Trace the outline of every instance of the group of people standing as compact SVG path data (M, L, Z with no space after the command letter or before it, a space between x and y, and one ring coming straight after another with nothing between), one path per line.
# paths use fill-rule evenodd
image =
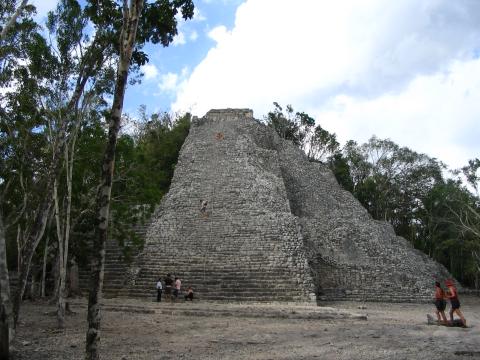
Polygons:
M162 283L162 278L158 278L156 286L157 292L157 302L161 302L162 297L162 293L164 293L165 297L169 302L176 301L181 291L181 287L182 283L180 278L176 277L172 278L171 274L167 274ZM185 300L189 300L193 301L193 291L192 287L188 287L188 288L185 294Z
M462 326L466 327L466 320L460 309L460 303L457 290L453 281L449 279L445 283L448 290L444 291L439 282L435 282L435 300L436 312L438 323L445 325L453 325L454 321L453 315L456 314L461 318ZM451 307L449 313L450 320L448 322L445 314L446 304L446 299L450 300Z

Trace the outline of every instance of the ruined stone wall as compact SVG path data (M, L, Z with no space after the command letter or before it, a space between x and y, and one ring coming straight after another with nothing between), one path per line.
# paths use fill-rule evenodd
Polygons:
M158 208L148 231L144 249L131 270L130 295L152 296L155 280L170 272L182 278L184 285L192 285L200 297L207 299L309 301L316 297L321 300L352 299L399 301L431 298L433 275L448 277L445 269L409 246L405 239L397 237L389 225L372 219L367 212L351 194L341 189L330 170L321 164L310 162L301 151L288 142L282 140L269 128L255 120L251 110L245 109L210 110L202 119L194 119L190 132L182 148L170 190ZM200 210L203 200L209 201L204 215Z

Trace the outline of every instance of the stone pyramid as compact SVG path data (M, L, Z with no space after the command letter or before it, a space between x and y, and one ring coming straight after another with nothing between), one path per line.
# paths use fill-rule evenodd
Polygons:
M194 118L190 132L182 148L171 186L155 213L147 233L144 249L129 270L127 294L137 296L153 296L156 279L170 273L181 278L184 286L192 286L200 299L247 301L284 301L347 300L417 301L431 298L434 278L450 277L445 268L411 247L405 239L397 237L389 224L373 220L367 212L350 193L342 189L329 169L320 163L309 162L303 152L287 141L282 140L269 128L253 118L253 111L246 109L210 110L203 118Z

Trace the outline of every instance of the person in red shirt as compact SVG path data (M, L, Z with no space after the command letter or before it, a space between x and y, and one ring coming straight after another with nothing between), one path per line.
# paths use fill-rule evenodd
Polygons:
M446 303L445 298L445 294L442 288L440 283L438 282L439 281L435 282L435 299L436 313L438 322L443 324L446 325L447 321L445 313Z
M460 309L460 302L458 298L457 290L455 287L454 282L450 279L448 279L445 283L448 288L447 292L446 297L450 300L451 306L449 313L450 317L450 322L453 323L453 314L455 313L459 316L462 321L464 327L466 327L466 321Z

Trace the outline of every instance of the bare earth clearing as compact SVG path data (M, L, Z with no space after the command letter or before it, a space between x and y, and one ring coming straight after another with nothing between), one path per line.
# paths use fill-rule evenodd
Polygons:
M427 326L426 313L433 313L433 305L423 304L396 304L339 302L320 307L294 304L237 304L202 302L169 304L127 299L105 299L102 325L102 359L308 359L467 359L480 358L480 298L462 296L462 309L467 319L469 328L449 328L441 326ZM76 313L68 317L67 330L57 331L55 315L50 314L55 308L44 303L25 303L22 311L20 324L12 353L12 359L83 359L86 324L86 301L82 299L72 300L72 308Z

